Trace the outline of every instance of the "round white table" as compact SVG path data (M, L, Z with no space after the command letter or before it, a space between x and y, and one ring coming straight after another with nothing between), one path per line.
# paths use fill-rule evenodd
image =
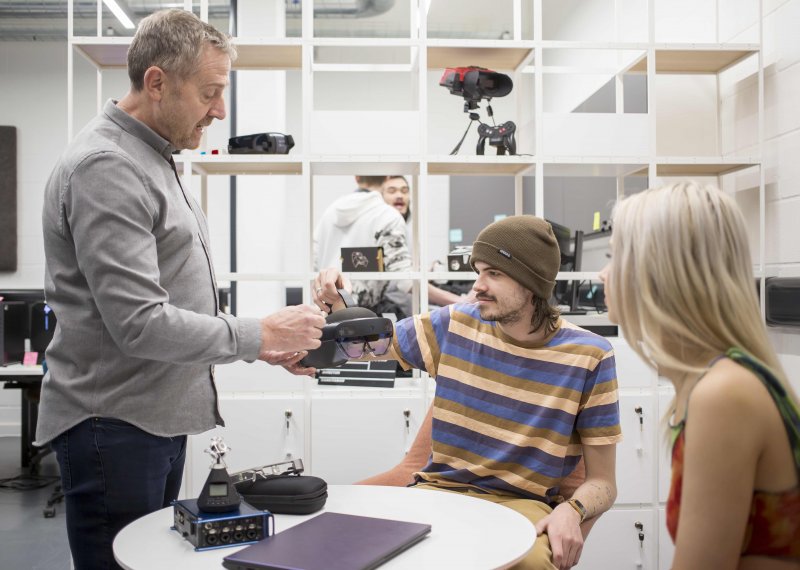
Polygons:
M452 493L409 488L350 485L330 485L328 501L322 510L310 515L275 515L275 529L279 532L326 511L431 524L432 530L428 537L382 565L387 570L441 568L485 570L509 567L521 559L533 546L536 536L535 528L524 516L508 508L489 502ZM116 560L127 570L220 569L223 558L243 547L234 547L196 552L191 544L172 529L173 507L168 507L141 518L126 526L116 537L113 547Z

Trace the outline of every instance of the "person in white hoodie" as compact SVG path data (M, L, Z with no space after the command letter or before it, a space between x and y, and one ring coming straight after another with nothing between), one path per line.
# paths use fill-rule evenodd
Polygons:
M381 194L381 186L387 176L360 176L355 177L359 188L355 191L334 201L323 214L314 231L314 253L315 269L336 268L341 270L341 247L383 247L384 271L400 272L411 270L412 264L404 219L396 209L386 203ZM353 281L353 293L359 305L373 310L377 313L394 312L398 319L408 316L406 308L395 305L388 300L395 289L409 294L412 284L409 280L387 281Z
M413 243L411 225L411 212L410 203L411 195L407 179L402 175L388 175L382 184L381 193L385 202L397 210L402 216L406 224L406 234L409 245L409 250L413 256ZM438 287L429 282L428 287L428 298L430 305L443 306L459 302L476 302L474 290L469 289L468 293L460 295ZM390 295L391 300L408 308L407 314L411 314L411 299L410 294L405 294L393 290Z

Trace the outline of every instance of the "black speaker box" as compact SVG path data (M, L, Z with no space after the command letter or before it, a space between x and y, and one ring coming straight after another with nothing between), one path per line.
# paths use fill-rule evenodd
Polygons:
M27 330L28 308L25 302L9 301L0 301L0 355L2 355L2 365L22 362L24 355L24 344Z
M299 305L303 304L303 292L302 287L285 287L285 298L286 306L290 306Z
M2 231L0 242L0 271L16 271L17 267L17 153L16 128L9 126L0 126L0 227Z
M773 277L766 279L765 293L766 317L767 324L775 326L789 326L800 327L800 278L789 278Z

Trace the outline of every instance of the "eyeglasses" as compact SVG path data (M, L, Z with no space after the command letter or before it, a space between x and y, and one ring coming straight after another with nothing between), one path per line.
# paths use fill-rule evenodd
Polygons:
M392 335L391 331L377 334L367 335L349 338L340 338L336 339L337 346L343 354L349 358L354 359L361 358L368 352L375 356L381 356L387 353L391 343Z

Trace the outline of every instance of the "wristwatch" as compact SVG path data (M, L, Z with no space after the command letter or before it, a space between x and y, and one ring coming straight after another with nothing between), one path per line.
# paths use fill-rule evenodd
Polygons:
M587 516L587 511L583 504L577 499L572 498L565 502L568 504L578 512L580 519L579 523L583 523Z

